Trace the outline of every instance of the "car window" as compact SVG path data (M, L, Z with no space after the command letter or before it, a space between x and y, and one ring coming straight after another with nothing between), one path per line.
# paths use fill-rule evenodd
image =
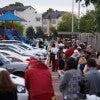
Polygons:
M10 54L3 52L1 52L3 55L8 56Z
M30 48L24 45L19 45L28 50L32 50Z

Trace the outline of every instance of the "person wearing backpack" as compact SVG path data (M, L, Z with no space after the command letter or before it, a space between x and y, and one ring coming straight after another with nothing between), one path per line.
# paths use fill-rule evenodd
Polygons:
M66 60L67 69L69 69L64 73L64 77L63 75L62 79L60 83L60 87L59 85L60 91L61 91L63 96L63 100L81 100L80 96L78 94L80 91L79 81L81 81L81 76L82 76L80 72L79 71L78 69L77 71L77 62L74 58L70 57Z

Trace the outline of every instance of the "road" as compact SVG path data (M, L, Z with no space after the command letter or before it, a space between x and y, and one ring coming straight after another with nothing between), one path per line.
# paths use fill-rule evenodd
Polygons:
M60 91L59 90L59 85L60 81L58 75L58 73L57 72L53 72L50 70L52 76L53 84L54 89L56 97L56 100L62 100L62 95Z

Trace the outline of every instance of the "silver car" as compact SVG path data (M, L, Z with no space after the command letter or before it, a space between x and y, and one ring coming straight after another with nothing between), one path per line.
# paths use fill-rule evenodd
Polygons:
M7 71L15 75L23 76L26 68L27 68L28 63L22 62L12 62L3 55L0 53L0 68L4 68L8 70Z

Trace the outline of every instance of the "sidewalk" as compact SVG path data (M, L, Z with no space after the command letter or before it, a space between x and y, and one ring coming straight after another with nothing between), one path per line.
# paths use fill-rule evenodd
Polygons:
M58 75L58 74L59 73L55 72L50 71L52 76L53 81L53 85L56 97L56 100L62 100L62 95L59 89L59 80L60 82Z

